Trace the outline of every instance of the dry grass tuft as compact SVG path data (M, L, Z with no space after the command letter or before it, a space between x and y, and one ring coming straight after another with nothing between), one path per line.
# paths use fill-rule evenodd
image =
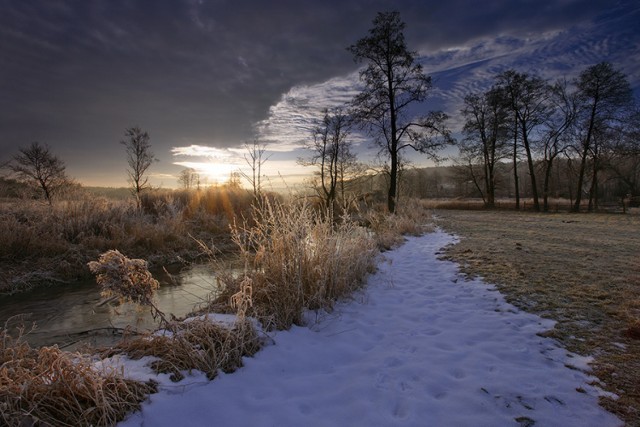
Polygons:
M415 199L407 199L402 202L397 213L391 216L382 209L372 210L366 215L366 219L374 233L379 248L383 250L387 250L402 243L404 239L402 235L420 235L426 232L433 230L432 217L431 211L427 206L426 202Z
M363 283L364 279L375 268L376 246L368 231L348 220L334 221L328 216L318 214L306 201L290 204L267 200L255 209L249 224L235 225L232 230L233 238L240 249L245 265L245 273L241 278L223 274L219 278L224 290L222 295L214 304L217 310L228 304L233 295L250 285L252 305L246 307L247 313L259 319L266 328L287 329L294 324L301 325L303 309L331 308L335 300L350 294Z
M182 380L184 371L198 370L204 372L210 380L217 375L218 370L228 373L233 371L242 366L242 357L251 356L259 350L261 342L252 323L246 319L239 319L232 328L214 323L205 317L201 317L174 324L171 331L159 332L125 340L114 347L101 352L102 358L124 353L135 360L149 355L158 358L151 366L156 372L170 374L173 381Z
M91 359L81 354L64 352L56 347L31 348L22 338L22 329L16 339L10 336L5 326L0 332L0 423L9 426L78 426L83 425L106 426L113 425L124 418L127 414L139 408L139 404L147 395L155 390L155 384L145 384L123 378L120 373L114 370L96 370Z
M195 369L204 372L211 380L216 374L219 368L229 373L242 364L242 356L254 354L259 348L256 330L245 316L246 309L251 305L251 284L247 283L234 297L235 309L239 312L233 329L212 323L208 318L192 319L181 322L170 322L153 302L154 294L159 285L148 270L146 261L139 259L129 259L117 251L112 250L101 255L98 261L90 262L89 267L96 276L104 297L114 296L151 308L154 317L160 319L163 330L134 339L123 341L114 348L103 352L103 357L124 352L136 360L146 355L160 358L151 365L157 372L172 373L172 379L179 381L182 377L181 371Z

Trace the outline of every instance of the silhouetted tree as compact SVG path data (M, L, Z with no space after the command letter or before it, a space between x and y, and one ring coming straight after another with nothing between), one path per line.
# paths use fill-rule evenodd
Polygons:
M625 75L620 71L614 69L610 63L602 62L588 68L580 74L576 82L578 90L579 110L579 118L584 134L579 144L580 164L575 202L572 209L576 212L580 210L586 167L589 154L592 154L592 181L589 192L590 197L589 210L593 209L592 200L597 194L597 173L600 168L599 159L599 144L608 128L615 125L631 104L632 100L632 90Z
M526 154L534 206L535 211L540 211L539 199L533 154L533 142L530 136L535 133L535 129L544 123L549 113L549 109L547 101L548 94L547 85L543 79L523 73L519 73L514 70L508 70L497 76L498 84L504 92L514 117L516 133L514 147L517 142L517 135L519 135Z
M149 187L147 172L152 163L157 160L151 150L151 146L149 134L137 127L132 127L125 130L125 139L119 142L125 146L127 157L127 161L129 168L127 172L132 192L136 198L138 208L141 208L141 194L145 189Z
M42 145L37 142L33 142L29 147L19 149L19 153L14 156L12 161L9 165L10 170L15 173L18 179L27 182L34 184L41 189L48 203L52 204L53 196L61 189L71 183L70 179L66 176L66 167L63 161L54 155L46 144Z
M629 114L622 123L611 129L607 136L608 142L601 153L601 166L608 176L608 180L615 184L614 196L623 201L623 207L626 198L640 195L640 109L636 109Z
M189 190L195 187L195 188L200 189L200 176L195 169L191 168L184 168L180 173L178 179L179 184L185 189Z
M548 200L553 167L555 159L562 154L566 153L572 142L572 132L575 122L577 105L575 94L569 91L566 80L560 80L549 88L549 105L551 109L542 127L541 136L541 143L540 147L543 155L542 163L544 168L543 199L543 211L548 211L549 207Z
M312 153L309 159L299 159L299 163L308 166L312 165L318 168L319 183L316 188L328 211L332 209L338 196L339 189L344 197L344 181L348 166L355 162L355 155L351 152L348 138L348 117L340 110L331 113L325 108L323 117L312 131L312 141L305 146Z
M508 118L509 112L499 90L494 88L482 94L472 94L465 97L462 113L466 120L463 130L464 138L459 145L462 155L465 159L465 167L476 187L481 193L486 207L495 207L496 173L496 163L507 156L507 140L509 133L509 122ZM479 178L475 166L478 161L481 165L482 173ZM479 181L483 184L481 189Z
M382 12L377 14L368 36L364 37L348 48L357 63L365 63L365 68L360 71L360 79L364 84L364 90L355 97L352 104L355 118L367 127L390 159L389 184L387 203L389 212L395 212L398 181L398 158L401 151L408 147L434 157L439 149L451 140L450 133L445 126L446 115L441 112L432 112L420 118L409 117L410 110L414 105L425 100L432 86L431 78L425 75L421 66L417 61L417 54L407 49L403 32L406 24L400 20L399 12Z
M266 143L260 141L255 139L250 143L246 141L244 145L246 153L244 155L245 161L249 167L251 173L240 172L241 176L248 181L252 189L254 198L257 199L261 196L262 176L262 167L271 156L265 156L266 150Z

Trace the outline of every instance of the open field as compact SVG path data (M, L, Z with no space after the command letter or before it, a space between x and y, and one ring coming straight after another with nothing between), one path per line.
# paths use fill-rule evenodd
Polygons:
M489 282L496 283L511 303L527 311L557 320L556 327L547 334L557 339L570 351L596 357L593 365L594 373L604 384L604 388L620 396L619 400L603 399L602 405L622 418L630 425L640 425L640 216L604 214L539 214L509 211L469 211L435 210L436 224L460 236L460 243L446 249L444 256L460 263L465 273L484 277Z

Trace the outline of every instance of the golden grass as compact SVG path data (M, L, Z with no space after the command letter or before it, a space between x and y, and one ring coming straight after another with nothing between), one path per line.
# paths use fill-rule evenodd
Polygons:
M102 252L116 248L134 257L170 262L180 258L193 259L201 254L192 237L230 243L229 224L249 213L253 195L241 189L218 187L195 191L158 190L143 195L143 211L137 210L132 200L112 200L81 193L71 200L57 200L53 206L34 201L21 200L3 201L0 206L0 292L13 292L46 282L69 281L89 275L85 264Z
M329 216L319 214L305 201L287 204L267 200L256 208L250 221L233 227L233 236L244 260L245 272L240 278L225 273L218 277L223 289L222 295L214 301L210 309L229 311L231 297L245 287L248 293L250 288L252 304L246 307L247 314L258 318L267 329L287 329L294 324L301 325L304 309L330 309L336 300L349 295L362 284L367 274L374 270L377 251L375 241L367 230L346 219L335 221Z
M67 353L55 347L31 348L20 336L13 338L5 328L0 330L0 424L10 426L80 426L84 425L105 426L113 425L124 418L127 414L139 408L139 404L151 392L155 390L155 384L145 384L123 378L120 373L114 370L97 370L89 357L76 353Z
M427 201L415 199L403 199L395 215L390 215L380 206L376 209L372 209L364 215L366 221L373 232L378 246L382 250L387 250L392 248L403 242L403 235L419 235L433 230L432 212Z
M619 395L619 400L603 399L602 404L625 420L630 425L640 425L640 340L635 336L640 316L640 217L629 215L599 214L539 214L508 211L441 211L436 211L438 225L463 237L459 244L446 248L446 257L460 263L464 272L484 277L488 282L496 283L510 302L524 309L559 321L549 335L557 339L570 350L582 354L595 356L594 372L606 385L606 389Z
M218 370L228 373L233 371L242 366L242 357L251 356L259 350L261 342L255 329L250 321L245 319L239 321L231 328L213 323L209 319L202 317L173 324L170 331L151 333L124 340L112 348L102 350L99 355L106 357L124 353L133 359L137 359L147 356L152 356L159 359L150 365L157 372L171 374L171 379L175 381L182 379L184 371L198 370L204 372L210 380L217 375Z

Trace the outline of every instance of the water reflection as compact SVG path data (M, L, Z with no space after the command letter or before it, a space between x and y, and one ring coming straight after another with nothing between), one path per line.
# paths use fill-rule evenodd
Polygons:
M94 279L67 285L57 285L10 296L0 296L0 325L4 325L6 321L14 316L25 315L25 324L28 328L34 322L38 327L27 336L27 341L34 346L57 344L68 349L76 348L82 344L105 345L113 343L119 339L119 334L114 336L114 332L129 327L139 331L155 329L156 323L152 318L148 309L142 310L134 304L117 305L113 302L106 302L101 297ZM196 265L178 272L172 272L172 277L163 272L154 272L154 276L161 282L156 294L157 306L168 316L173 315L179 318L190 312L197 305L205 302L217 289L214 273L210 265Z

